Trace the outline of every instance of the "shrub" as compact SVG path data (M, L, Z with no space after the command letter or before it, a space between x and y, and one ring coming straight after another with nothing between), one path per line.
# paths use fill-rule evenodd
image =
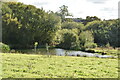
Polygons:
M9 46L5 44L0 42L0 51L6 53L4 52L9 52L10 51L10 47Z
M87 48L96 48L97 46L97 44L92 42L90 43L85 43L84 47Z
M58 46L65 49L74 49L78 48L79 43L78 39L79 39L78 35L74 32L71 31L73 30L64 30L62 33L60 43Z
M89 31L84 31L83 33L82 31L79 37L80 37L80 45L83 50L86 48L93 48L97 47L97 44L94 43L94 38L91 32Z

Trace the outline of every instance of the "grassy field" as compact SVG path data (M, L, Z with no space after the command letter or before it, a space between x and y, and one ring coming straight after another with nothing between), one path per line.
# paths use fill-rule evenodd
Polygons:
M3 68L3 73L2 77L5 78L117 78L118 76L118 60L116 59L110 59L92 58L82 57L64 56L53 56L49 57L46 55L37 55L19 54L8 53L4 53L2 54Z

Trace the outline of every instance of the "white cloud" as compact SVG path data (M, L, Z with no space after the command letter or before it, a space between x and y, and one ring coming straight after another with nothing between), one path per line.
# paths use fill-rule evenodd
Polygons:
M50 10L54 11L58 11L60 6L64 5L68 6L69 12L73 14L74 17L78 17L85 18L87 16L97 16L103 19L111 19L118 18L118 1L120 0L19 0L17 1L22 2L26 4L30 4L34 5L39 8L44 7L42 8L46 10L46 11Z
M98 4L102 4L106 2L108 0L87 0L87 1Z

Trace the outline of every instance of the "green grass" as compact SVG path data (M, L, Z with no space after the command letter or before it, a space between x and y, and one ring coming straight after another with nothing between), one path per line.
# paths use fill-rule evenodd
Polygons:
M90 50L93 50L98 53L102 53L103 52L108 54L106 55L109 55L118 56L118 55L120 52L119 53L118 49L108 48L95 48Z
M118 76L118 60L116 59L109 59L93 58L81 57L63 56L53 56L49 57L46 55L34 55L22 54L4 53L2 54L3 68L2 67L3 72L2 77L5 78L117 78Z

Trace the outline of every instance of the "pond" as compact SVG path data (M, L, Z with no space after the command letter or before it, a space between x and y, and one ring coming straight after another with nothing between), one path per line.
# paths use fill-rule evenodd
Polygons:
M93 57L106 58L114 58L114 56L108 55L102 55L94 53L83 52L81 51L67 50L61 49L59 48L49 49L49 51L46 51L46 48L39 48L41 49L37 49L36 52L36 54L34 50L34 49L25 50L21 50L22 53L35 54L49 55L53 55L64 56L74 56L87 57Z

